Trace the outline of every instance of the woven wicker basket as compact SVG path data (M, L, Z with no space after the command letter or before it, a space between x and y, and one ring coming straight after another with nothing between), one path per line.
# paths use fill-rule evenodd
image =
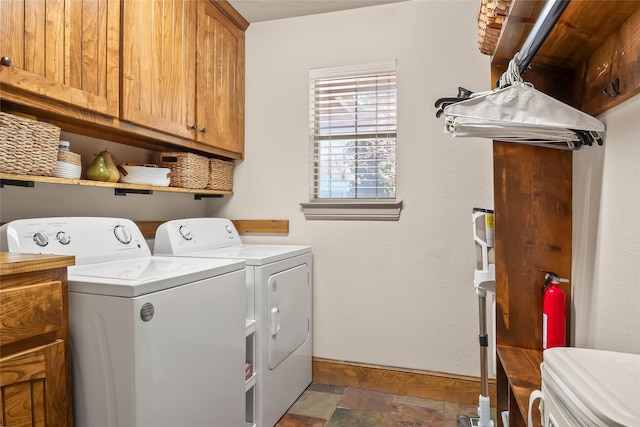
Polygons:
M58 143L60 135L60 128L50 124L5 113L0 112L0 172L10 174L48 176L52 176L56 165L58 150Z
M481 4L478 16L478 43L481 53L488 55L494 55L498 39L500 36L503 23L507 16L511 5L512 0L481 0Z
M68 163L81 166L81 155L73 152L60 150L58 153L57 157L57 161L62 162Z
M205 157L191 153L183 152L163 152L152 154L152 162L164 168L170 168L173 174L171 178L170 186L193 189L205 189L209 181L209 159Z
M209 159L210 163L210 172L208 186L205 188L215 190L231 191L233 186L233 173L234 163L230 161L226 161L219 159L211 158L213 159Z

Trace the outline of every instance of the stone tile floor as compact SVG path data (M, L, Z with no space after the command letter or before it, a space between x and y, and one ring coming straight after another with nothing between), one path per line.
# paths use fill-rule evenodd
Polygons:
M475 406L411 397L355 388L326 385L313 383L307 389L278 422L275 427L456 427L456 419L458 415L477 416L477 410Z

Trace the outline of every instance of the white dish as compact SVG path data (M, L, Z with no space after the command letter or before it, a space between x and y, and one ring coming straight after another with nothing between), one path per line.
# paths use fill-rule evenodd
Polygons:
M167 168L160 168L140 166L136 166L122 165L122 168L129 174L144 176L165 176L171 172L171 169Z
M127 175L121 174L120 182L124 183L145 185L158 186L169 186L170 182L170 177L167 176L171 173L171 169L167 168L159 168L140 166L136 166L122 165L122 168L127 171Z
M122 183L129 184L134 184L150 186L164 187L168 187L170 183L170 179L167 178L166 180L162 181L143 181L145 180L135 181L123 180L119 181Z
M76 175L80 176L81 172L81 170L75 169L55 168L57 169L54 169L54 173L62 173Z
M64 178L76 179L80 178L82 170L81 166L69 163L57 161L54 171L52 176Z
M170 178L166 177L162 178L162 177L151 178L147 177L137 178L132 178L128 176L121 176L120 182L124 183L144 185L159 186L169 186L170 182Z
M81 166L76 164L59 161L57 161L56 164L56 168L73 170L77 170L81 169Z
M54 175L55 177L71 179L79 179L80 177L80 175L72 173L54 173Z

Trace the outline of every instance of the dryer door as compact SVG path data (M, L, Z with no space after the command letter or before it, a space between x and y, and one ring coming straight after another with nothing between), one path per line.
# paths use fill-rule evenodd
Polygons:
M268 329L269 339L268 365L270 370L274 369L307 340L309 335L310 299L309 271L308 266L304 264L275 274L270 277L268 283L268 293L269 325Z

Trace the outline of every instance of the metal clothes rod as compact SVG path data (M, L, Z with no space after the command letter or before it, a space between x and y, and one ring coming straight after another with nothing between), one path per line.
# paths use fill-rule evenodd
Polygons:
M525 71L542 44L566 8L570 0L547 0L547 1L533 27L518 54L516 58L519 70L521 74Z

